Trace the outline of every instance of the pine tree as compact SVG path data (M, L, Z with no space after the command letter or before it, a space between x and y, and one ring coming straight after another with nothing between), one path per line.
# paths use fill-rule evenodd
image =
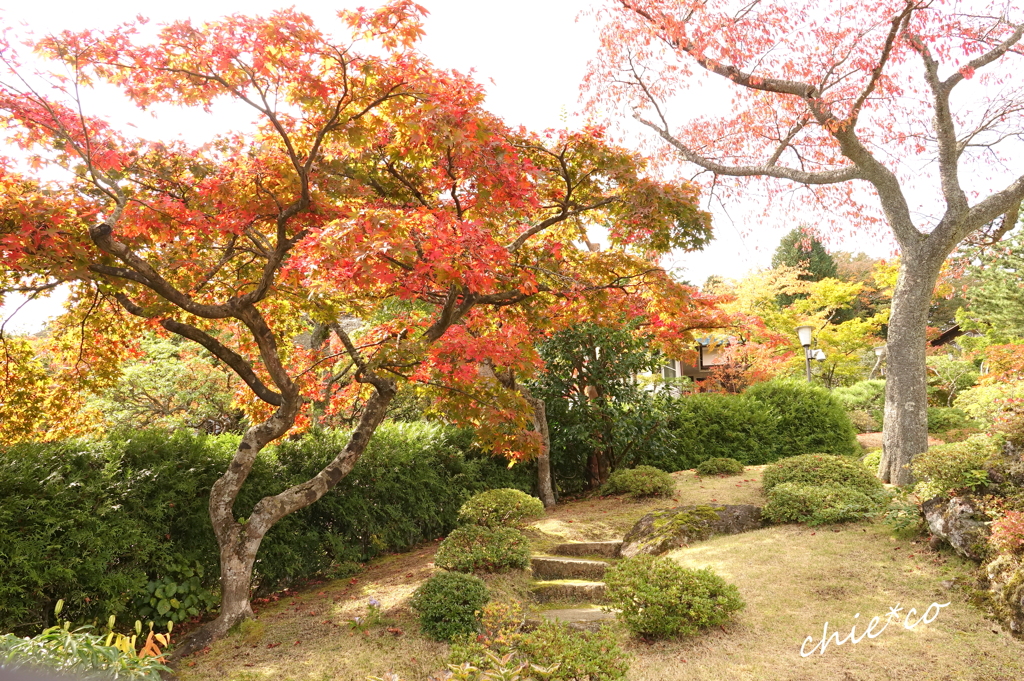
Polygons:
M837 266L831 255L825 250L824 245L804 226L796 228L783 237L772 258L772 269L782 266L799 268L805 271L799 278L805 281L820 281L826 278L838 278ZM787 294L779 295L778 302L781 308L788 306L801 296Z

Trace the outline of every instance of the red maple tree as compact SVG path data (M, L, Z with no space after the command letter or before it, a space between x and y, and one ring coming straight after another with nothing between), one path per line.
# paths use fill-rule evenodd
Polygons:
M482 107L483 90L465 75L437 69L415 50L423 8L398 0L378 10L341 13L351 37L341 42L325 34L305 15L286 9L265 18L231 17L199 27L183 21L162 27L153 42L142 41L131 23L109 32L66 33L37 42L34 49L60 63L65 73L30 74L9 44L0 45L0 117L9 140L20 145L49 179L0 163L0 182L21 190L0 196L1 283L8 289L41 290L62 282L72 284L81 327L98 345L145 330L176 334L201 345L239 376L251 392L246 407L251 421L228 468L211 489L209 509L220 550L222 601L219 617L176 653L192 651L252 614L248 593L260 541L280 518L319 499L351 470L403 382L475 387L468 404L479 406L480 366L528 372L537 364L531 334L544 320L570 309L616 317L642 297L650 303L653 322L684 335L688 298L650 258L672 248L698 248L709 238L710 224L692 185L659 183L645 177L643 158L606 142L602 128L538 134L509 127ZM203 146L133 139L83 110L78 90L98 80L117 88L142 108L163 102L213 111L221 98L250 106L258 120L248 129L216 137ZM314 477L242 511L232 506L257 456L267 444L307 421L313 408L354 409L357 421L346 447ZM528 455L537 442L520 428L505 428L508 454ZM514 403L490 411L491 423L517 426L528 420ZM607 225L611 245L598 251L580 247L593 224ZM310 326L328 342L294 343Z

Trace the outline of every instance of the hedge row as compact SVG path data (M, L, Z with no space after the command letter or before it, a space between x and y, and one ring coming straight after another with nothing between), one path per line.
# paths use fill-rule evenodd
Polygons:
M49 624L56 600L66 601L63 616L72 621L104 620L113 613L121 620L186 618L205 608L218 584L217 548L207 512L209 487L225 469L237 443L236 436L198 436L183 432L144 431L115 434L99 442L27 443L0 449L0 569L0 630L32 635ZM339 486L317 503L281 520L263 540L256 566L256 589L265 593L304 577L340 575L379 553L404 550L421 541L443 536L456 526L459 508L474 492L496 487L531 488L529 469L508 467L470 449L468 434L429 424L386 424L380 427L364 456ZM345 444L345 432L323 432L277 445L259 457L239 497L236 509L242 515L261 497L278 492L311 476Z
M698 393L677 398L669 410L663 433L671 442L638 461L670 472L694 468L703 461L714 458L733 458L746 465L766 464L782 458L810 453L852 455L857 453L856 432L843 406L828 390L797 381L778 380L755 385L741 394Z

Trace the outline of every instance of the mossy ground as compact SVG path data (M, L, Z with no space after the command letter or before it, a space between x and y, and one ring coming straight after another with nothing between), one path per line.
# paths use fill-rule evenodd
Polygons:
M921 538L894 538L885 525L864 523L816 528L788 524L743 534L717 537L667 554L689 567L711 567L739 589L748 606L730 624L692 638L648 644L621 638L634 657L628 678L634 681L746 680L754 681L821 680L1014 681L1024 678L1024 647L968 603L971 565L948 553L933 553ZM355 578L314 586L259 608L258 624L216 643L210 650L183 661L178 668L181 681L363 681L367 675L394 671L407 681L420 681L442 667L448 646L423 639L406 604L410 594L432 571L433 543L408 553L377 560ZM541 550L563 541L618 539L645 513L673 505L764 503L759 486L760 467L750 467L738 478L699 478L690 472L676 473L676 497L639 503L617 499L592 499L562 504L528 529L534 547ZM852 627L897 605L922 611L933 602L950 603L933 622L909 630L894 624L875 639L828 648L824 655L800 656L800 645L808 635L820 639L824 623L846 635ZM380 599L386 624L361 633L350 628L346 621L365 613L369 597ZM525 575L498 575L492 585L506 595L525 592Z

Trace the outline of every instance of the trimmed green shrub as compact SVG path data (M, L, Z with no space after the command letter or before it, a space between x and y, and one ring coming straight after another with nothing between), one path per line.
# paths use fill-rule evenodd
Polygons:
M675 480L666 472L651 466L642 465L632 469L624 469L613 472L606 483L601 489L601 495L614 495L625 494L634 499L661 496L671 496L675 491Z
M545 677L554 681L611 681L625 678L629 667L629 657L618 644L615 634L609 627L602 627L597 631L580 631L562 623L546 620L539 627L515 637L514 645L517 651L531 663L545 667L558 666L554 673Z
M742 395L711 393L699 393L675 399L666 428L673 442L669 453L656 458L646 459L640 462L671 472L695 468L702 461L713 458L734 458L747 465L767 464L777 458L775 423L771 413L760 403L750 401Z
M816 525L858 521L877 514L881 508L879 502L860 491L852 488L833 484L818 485L787 482L774 486L767 494L768 500L762 510L763 517L775 523L796 522L805 522L810 525Z
M873 417L869 412L861 410L855 410L847 412L854 427L858 433L868 433L879 432L882 428L882 424Z
M721 475L734 475L742 473L746 467L740 462L731 458L714 458L700 463L696 469L697 473L702 476Z
M448 663L458 679L460 670L475 668L488 675L481 675L479 679L537 680L542 678L552 681L611 681L624 678L629 668L630 656L620 647L614 631L605 625L595 631L580 630L560 622L543 620L541 624L529 631L507 631L464 637L452 643ZM466 675L472 680L479 677Z
M876 475L880 464L882 453L881 448L869 451L862 460L862 462L866 469L874 475Z
M881 500L885 496L884 487L880 481L859 462L825 454L807 454L781 460L765 468L762 475L762 486L766 493L778 485L785 483L814 486L835 485L847 487L858 491L873 499Z
M965 412L957 408L939 407L928 407L927 412L927 428L929 433L943 433L952 430L960 430L969 427L970 420Z
M211 609L219 582L218 550L208 516L208 490L225 469L237 443L236 436L201 436L185 432L125 431L98 442L24 443L0 449L0 573L0 630L32 635L52 623L53 602L66 600L64 616L73 622L104 621L111 613L123 620L152 619L160 629L168 619L178 622ZM531 487L534 472L519 465L510 470L503 462L481 455L470 447L471 434L434 424L384 424L379 428L363 457L333 491L311 506L284 518L266 535L257 558L254 587L262 594L307 577L348 575L356 565L382 553L404 550L422 541L446 535L456 525L459 508L473 494L494 487ZM309 478L339 452L347 434L327 430L271 447L257 459L237 502L237 509L251 508L260 499Z
M639 556L624 560L606 573L607 597L618 611L617 615L634 635L649 638L663 638L694 634L700 629L725 623L734 613L745 606L736 587L727 583L708 568L697 570L685 568L665 557Z
M669 408L670 416L664 426L670 446L639 461L671 472L694 468L703 461L715 458L733 458L745 465L758 465L770 463L780 458L814 452L848 455L859 453L854 426L840 403L827 390L796 381L777 380L752 386L742 394L698 393L677 398Z
M525 519L541 517L544 515L544 506L540 500L517 489L492 489L476 494L463 504L459 512L459 522L466 524L474 524L486 527L509 527L522 525Z
M856 438L856 432L850 419L842 405L828 390L801 381L785 380L776 380L751 386L742 394L745 398L764 405L772 415L775 429L774 440L778 457L794 456L817 452L839 455L854 455L860 451Z
M840 403L847 412L863 411L867 413L876 424L882 425L884 414L885 380L881 379L861 381L850 386L834 388L831 392L832 396Z
M974 489L985 486L989 481L987 470L995 461L1002 444L1001 438L982 434L972 436L963 441L930 447L928 451L917 455L914 459L911 467L914 477L925 483L921 489L922 495L927 497L964 489Z
M438 567L459 572L503 572L516 569L525 569L529 564L529 544L523 533L514 528L490 528L474 525L468 525L454 529L440 545L434 557L434 563Z
M485 583L477 577L456 572L441 572L432 576L414 592L410 605L418 613L422 629L429 637L442 641L450 641L460 636L474 633L478 625L478 611L489 601L490 597Z

